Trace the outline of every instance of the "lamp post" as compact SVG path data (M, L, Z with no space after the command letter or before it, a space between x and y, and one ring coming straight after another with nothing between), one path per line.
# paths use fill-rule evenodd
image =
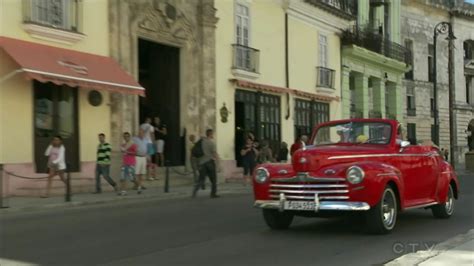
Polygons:
M438 100L437 77L437 39L438 35L447 33L448 35L447 39L449 43L448 47L449 51L448 62L449 89L449 108L450 130L450 153L451 163L454 167L454 142L453 137L455 133L454 130L454 116L453 112L454 90L454 66L453 55L454 45L453 41L456 39L453 32L452 25L448 22L440 22L434 27L433 44L433 75L434 117L435 137L434 141L439 147L439 115Z

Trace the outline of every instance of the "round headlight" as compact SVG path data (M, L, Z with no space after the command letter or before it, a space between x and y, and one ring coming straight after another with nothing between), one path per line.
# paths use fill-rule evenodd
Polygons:
M269 173L267 169L263 168L258 168L255 173L255 181L258 183L262 183L266 182L269 177Z
M349 183L350 182L352 184L356 184L360 183L364 179L365 173L362 168L361 168L357 166L352 166L348 168L346 172L346 177Z

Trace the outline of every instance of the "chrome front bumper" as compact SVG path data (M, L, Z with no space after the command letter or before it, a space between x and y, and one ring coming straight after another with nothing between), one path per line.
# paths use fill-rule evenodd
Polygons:
M334 211L366 211L370 209L370 205L365 202L356 202L334 201L317 201L316 207L313 211L325 210ZM280 211L284 211L285 199L278 200L255 200L254 207L270 209L279 209ZM309 209L304 211L310 211Z

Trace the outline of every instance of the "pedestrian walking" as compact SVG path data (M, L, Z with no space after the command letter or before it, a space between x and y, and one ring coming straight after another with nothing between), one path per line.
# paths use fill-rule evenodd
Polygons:
M195 197L199 188L201 188L205 181L206 176L208 176L211 183L211 192L210 197L215 198L219 197L217 194L217 187L216 166L216 162L218 159L218 155L216 151L216 147L214 141L214 132L211 128L206 131L206 137L201 139L196 145L201 145L202 152L202 156L199 157L199 181L195 184L192 196Z
M286 163L288 160L288 155L289 151L288 148L288 144L286 142L282 142L280 146L280 148L277 157L277 161L279 162Z
M65 148L63 144L63 140L61 136L58 135L53 138L50 144L45 152L45 156L48 156L48 173L49 173L47 182L46 193L40 197L45 198L49 198L52 184L52 180L54 176L58 175L63 182L66 183L66 181L64 177L64 173L66 169L65 156Z
M119 195L123 196L127 194L126 190L127 188L127 181L136 183L135 178L135 168L136 160L137 146L131 139L130 133L126 132L122 135L124 140L121 146L122 157L121 180L121 186L120 190Z
M257 159L257 163L261 164L264 163L269 163L274 161L273 154L273 153L269 145L268 141L265 140L261 142L261 146L262 146L259 152Z
M195 135L191 134L189 137L189 140L191 143L190 162L193 174L194 185L195 184L197 184L199 180L199 158L193 155L192 151L197 142L196 143L196 139ZM201 187L204 191L205 187L205 182L203 182Z
M113 187L115 191L118 191L118 187L114 180L110 176L110 168L111 160L110 156L111 152L111 144L107 143L105 138L105 134L101 133L98 135L99 143L97 149L97 156L95 176L96 184L96 188L94 194L102 193L101 184L101 176Z
M152 158L155 154L156 153L155 149L155 145L153 143L154 138L155 140L154 131L154 127L151 123L151 118L147 117L144 122L144 123L140 125L140 128L143 132L144 139L146 143L146 167L148 170L147 172L148 176L147 180L153 181L154 179L156 165L152 162Z
M156 149L157 159L156 164L159 166L164 166L165 159L164 156L165 143L165 139L167 135L167 126L164 124L162 124L160 117L156 116L154 119L154 128L156 143Z
M241 150L242 165L244 169L243 177L244 179L245 184L250 183L253 172L256 165L256 160L259 153L259 152L254 145L254 143L252 139L247 137L246 144Z
M449 157L449 151L450 150L446 149L444 150L444 154L443 154L446 161L448 161Z
M139 131L138 136L133 138L133 142L136 144L137 148L135 159L136 160L135 165L135 169L137 192L139 194L141 194L144 188L142 184L144 177L147 173L147 158L148 154L147 150L149 146L148 145L149 143L145 137L144 129L140 128Z

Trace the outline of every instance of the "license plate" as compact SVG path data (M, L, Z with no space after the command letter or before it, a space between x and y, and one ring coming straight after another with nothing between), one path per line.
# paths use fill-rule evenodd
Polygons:
M315 202L309 201L286 201L284 205L284 209L289 210L314 210L316 209L316 205Z

